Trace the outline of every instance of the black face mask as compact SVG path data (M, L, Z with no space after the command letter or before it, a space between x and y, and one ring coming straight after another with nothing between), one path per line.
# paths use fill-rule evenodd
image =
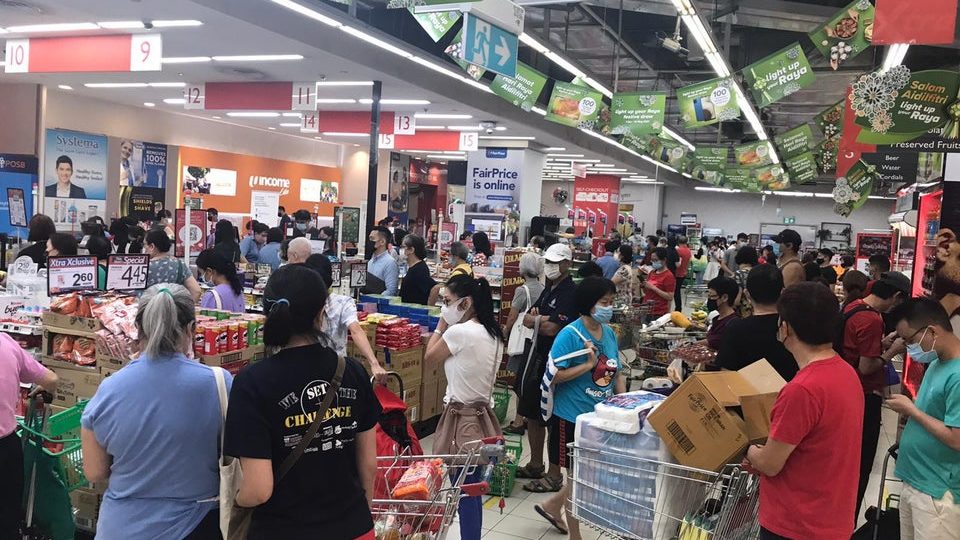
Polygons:
M707 310L708 313L714 311L718 310L718 300L710 299L709 298L706 304Z
M375 242L368 240L367 240L365 244L365 253L373 253L375 250Z
M825 259L823 258L817 258L816 261L819 265L823 265L825 261Z

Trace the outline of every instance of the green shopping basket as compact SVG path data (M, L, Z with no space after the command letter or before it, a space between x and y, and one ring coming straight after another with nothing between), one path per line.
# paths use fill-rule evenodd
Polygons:
M523 445L522 443L523 437L518 435L504 435L505 442L504 445L506 454L505 459L497 464L494 468L489 485L489 493L495 496L508 497L511 495L516 479L518 465L522 455Z
M504 385L500 384L496 385L493 393L494 405L494 412L497 419L500 424L503 424L506 418L510 401L510 392L508 387Z
M53 459L55 472L68 492L86 486L88 483L83 471L82 451L80 437L80 424L83 411L88 401L84 400L61 412L50 416L41 428L42 418L36 417L30 426L26 420L19 420L20 431L29 434L28 443L35 449L39 442L42 452Z

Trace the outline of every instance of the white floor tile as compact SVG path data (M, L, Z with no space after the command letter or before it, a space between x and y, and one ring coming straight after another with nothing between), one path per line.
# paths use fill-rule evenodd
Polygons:
M484 509L482 513L482 528L492 530L508 514L502 514L497 510L490 510Z
M545 520L541 519L538 521L517 516L509 515L504 518L497 526L493 528L493 532L499 532L513 535L530 540L539 540L551 527Z
M482 537L485 540L513 540L522 539L525 537L520 537L512 535L498 531L490 531ZM448 540L455 540L451 537L448 537Z

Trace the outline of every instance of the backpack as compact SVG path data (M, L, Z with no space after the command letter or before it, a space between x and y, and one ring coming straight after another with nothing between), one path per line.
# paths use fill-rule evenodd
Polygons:
M835 351L842 356L843 354L843 346L845 334L845 327L848 321L856 314L866 311L874 311L873 308L864 303L847 312L841 312L841 318L838 331L835 338L833 346Z

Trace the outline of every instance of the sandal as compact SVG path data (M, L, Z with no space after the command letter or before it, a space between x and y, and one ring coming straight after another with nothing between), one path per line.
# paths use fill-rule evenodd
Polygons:
M545 476L523 486L523 490L534 493L551 493L558 492L562 489L563 485L562 479L553 479L548 476Z
M541 505L537 504L534 508L537 513L542 517L548 521L557 531L564 535L568 534L568 532L561 524L560 519L556 518L547 512Z
M533 479L535 480L543 478L545 471L545 466L533 467L528 463L527 465L517 468L516 478L523 479Z

